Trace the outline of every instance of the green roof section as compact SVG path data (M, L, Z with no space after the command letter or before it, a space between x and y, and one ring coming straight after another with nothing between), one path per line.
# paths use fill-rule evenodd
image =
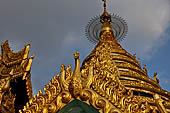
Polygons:
M58 112L56 113L99 113L96 109L89 105L79 100L76 99L74 100L69 103Z

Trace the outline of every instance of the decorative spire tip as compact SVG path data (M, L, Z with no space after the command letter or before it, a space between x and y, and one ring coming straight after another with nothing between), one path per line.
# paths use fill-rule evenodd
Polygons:
M106 0L102 0L104 3L104 10L106 10Z

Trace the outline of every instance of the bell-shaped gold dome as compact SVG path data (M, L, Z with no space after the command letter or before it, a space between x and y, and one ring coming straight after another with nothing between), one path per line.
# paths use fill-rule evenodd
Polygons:
M86 70L89 66L93 65L94 67L94 73L96 73L100 71L100 67L103 62L105 67L108 67L108 69L117 67L119 73L119 77L118 78L120 82L127 90L131 90L132 91L134 96L142 97L143 99L143 103L147 101L150 105L155 106L154 95L157 94L164 100L168 102L170 98L170 93L162 89L159 85L159 81L156 77L156 72L154 75L154 80L148 77L146 66L145 64L143 68L142 69L138 58L136 61L136 55L132 55L122 48L120 44L115 40L111 25L110 20L109 21L110 16L107 12L105 8L101 18L104 21L101 21L101 29L99 42L91 53L83 62L81 70ZM116 77L114 76L116 75L108 75L112 78ZM167 109L170 109L170 106L166 105ZM102 74L98 76L100 76L105 75L103 74ZM107 73L104 74L106 74L110 72L109 71L109 69Z

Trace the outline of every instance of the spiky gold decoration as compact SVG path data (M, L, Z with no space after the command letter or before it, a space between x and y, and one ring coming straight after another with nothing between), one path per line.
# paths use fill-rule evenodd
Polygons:
M15 111L14 106L15 96L16 95L12 94L11 81L15 81L17 78L22 77L22 79L26 81L26 86L28 99L32 97L32 87L30 77L31 77L30 72L33 56L30 58L28 58L29 48L30 44L29 44L23 49L17 53L15 53L11 50L10 50L9 46L8 41L6 41L1 44L2 55L0 57L0 111L2 111L4 113L9 113L7 112L14 113Z

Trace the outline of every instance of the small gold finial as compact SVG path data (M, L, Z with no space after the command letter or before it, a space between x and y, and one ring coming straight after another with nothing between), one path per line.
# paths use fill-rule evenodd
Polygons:
M137 63L140 64L140 58L137 58ZM145 64L144 65L145 67Z
M79 53L76 51L74 55L73 54L75 61L75 65L74 74L77 73L76 77L79 73L80 75L80 66Z
M76 51L74 55L73 55L75 59L78 59L79 57L79 53Z
M154 79L157 84L159 83L159 79L157 77L157 72L155 72L154 75Z
M143 69L143 70L147 76L147 71L146 64L144 64Z
M136 59L136 54L137 53L133 54L134 59Z
M30 46L32 42L32 40L26 45Z
M35 52L30 58L30 59L34 59L35 55L36 57Z

